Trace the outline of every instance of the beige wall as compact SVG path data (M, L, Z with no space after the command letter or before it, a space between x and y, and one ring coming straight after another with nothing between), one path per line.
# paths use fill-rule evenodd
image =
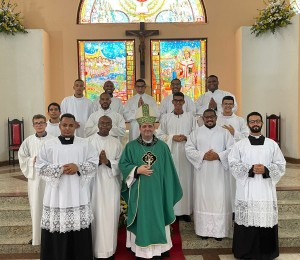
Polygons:
M71 0L60 1L56 0L49 1L33 0L13 0L18 4L18 8L22 13L24 17L24 23L27 28L36 28L43 29L49 34L50 42L50 75L51 87L47 99L47 103L51 101L56 101L60 102L65 96L72 94L72 86L74 81L78 76L77 65L78 61L77 56L77 39L119 39L126 38L124 30L140 28L138 24L122 24L114 25L108 24L76 25L77 12L79 1ZM152 38L183 38L208 37L208 73L218 75L220 79L220 87L229 91L236 93L235 47L236 49L235 34L240 26L250 25L253 21L253 17L257 15L257 9L262 6L262 0L230 0L226 1L214 0L205 1L208 19L208 23L204 25L196 24L146 24L146 29L159 29L160 35ZM150 84L149 55L147 55L146 80ZM145 52L149 54L149 39L147 39L147 51Z

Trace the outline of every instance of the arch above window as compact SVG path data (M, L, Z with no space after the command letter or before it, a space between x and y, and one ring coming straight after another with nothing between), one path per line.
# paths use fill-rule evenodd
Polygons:
M142 22L159 23L175 23L180 22L182 23L187 22L191 23L195 22L206 23L207 19L203 0L180 0L182 1L174 0L81 0L78 11L78 24L103 23L138 23Z

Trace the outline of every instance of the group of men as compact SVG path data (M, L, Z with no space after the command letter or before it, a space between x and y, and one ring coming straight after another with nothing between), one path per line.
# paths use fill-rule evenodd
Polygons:
M83 96L84 82L76 79L73 87L74 95L63 100L61 104L51 103L48 107L49 121L42 115L33 116L33 126L36 133L25 140L19 152L20 169L28 179L28 187L33 229L32 245L41 244L41 259L113 259L116 248L121 186L122 194L128 205L127 234L126 246L131 248L138 259L160 259L167 256L172 244L169 225L178 219L190 222L193 215L195 233L202 239L214 238L218 241L232 236L232 221L234 218L233 252L236 258L272 259L278 256L278 212L275 186L285 171L285 160L277 144L261 134L263 122L261 114L254 112L249 114L246 121L233 113L238 109L235 97L228 92L218 89L218 78L212 75L207 78L208 91L195 102L181 92L181 83L178 78L171 81L172 94L164 98L159 108L153 98L145 93L146 83L141 78L135 82L136 94L123 105L119 98L113 97L114 87L113 82L108 81L103 85L104 91L94 103ZM120 141L125 134L125 122L129 122L129 143L123 148ZM200 115L202 119L197 121L196 115Z

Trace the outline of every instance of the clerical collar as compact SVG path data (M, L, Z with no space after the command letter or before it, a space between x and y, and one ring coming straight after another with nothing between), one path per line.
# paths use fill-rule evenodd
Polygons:
M58 136L59 139L61 143L62 144L64 145L73 144L74 140L74 136L70 137L64 137L60 135L61 136Z
M41 138L47 136L47 132L45 131L42 136L38 136L36 132L35 135L37 138Z
M154 134L153 137L152 141L148 143L149 142L145 142L142 138L141 135L136 139L141 145L146 146L151 146L157 143L158 139Z
M252 146L253 145L264 145L265 137L263 135L257 136L255 136L249 135L248 138Z

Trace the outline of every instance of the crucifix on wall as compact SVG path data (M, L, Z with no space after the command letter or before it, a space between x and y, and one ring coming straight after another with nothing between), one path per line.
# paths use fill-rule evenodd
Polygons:
M145 51L146 47L145 42L145 38L152 35L159 35L159 30L145 30L145 24L144 22L140 22L140 29L138 30L126 30L126 36L134 36L139 38L139 43L140 61L140 78L145 78Z

